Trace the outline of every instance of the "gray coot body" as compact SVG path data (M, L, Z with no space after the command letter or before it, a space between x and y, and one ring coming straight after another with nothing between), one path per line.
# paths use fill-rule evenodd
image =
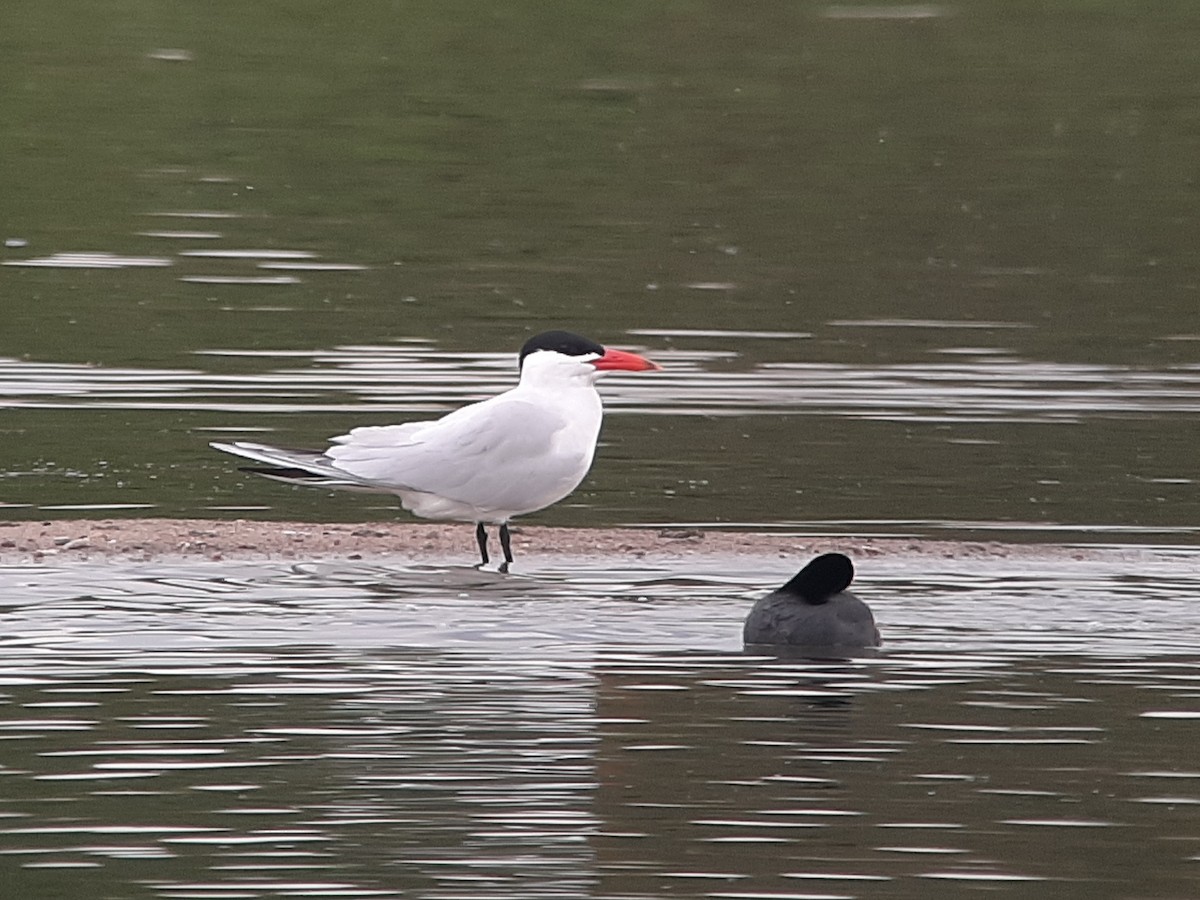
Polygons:
M794 646L875 647L882 642L871 611L863 601L846 589L853 579L854 569L850 559L841 553L827 553L815 558L786 584L757 602L745 621L743 637L746 644L790 645Z

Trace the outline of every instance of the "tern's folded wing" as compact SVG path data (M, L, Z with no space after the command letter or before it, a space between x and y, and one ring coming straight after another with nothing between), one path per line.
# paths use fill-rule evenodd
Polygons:
M400 491L409 490L441 496L486 509L539 509L545 494L555 494L555 499L576 486L590 463L594 437L584 456L566 435L570 425L561 413L520 399L502 397L457 411L437 421L399 426L354 429L326 451L335 468L360 481Z

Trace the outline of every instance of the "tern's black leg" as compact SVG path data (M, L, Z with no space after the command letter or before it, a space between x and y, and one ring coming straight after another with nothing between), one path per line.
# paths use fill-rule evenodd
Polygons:
M476 538L481 556L481 561L480 565L487 565L489 561L489 556L487 548L488 538L483 522L478 522L476 530Z
M499 568L500 572L507 573L509 564L513 562L513 558L511 550L510 535L507 523L502 523L499 528L499 535L505 561Z

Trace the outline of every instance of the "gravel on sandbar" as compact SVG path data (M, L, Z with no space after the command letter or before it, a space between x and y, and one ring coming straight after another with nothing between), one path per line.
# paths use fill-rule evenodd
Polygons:
M399 558L469 566L478 560L472 527L462 524L394 522L330 523L185 519L108 519L84 520L0 521L0 564L98 559L151 560L164 558L210 560L344 559ZM1142 560L1155 555L1151 550L1133 547L1120 549L1068 545L869 538L850 536L800 536L766 532L742 532L689 528L585 528L514 526L512 543L516 561L553 556L668 559L701 556L779 556L798 562L815 553L837 550L858 557L901 556L931 556L960 559L1034 558L1078 560L1123 557ZM491 528L493 563L499 556L498 542Z

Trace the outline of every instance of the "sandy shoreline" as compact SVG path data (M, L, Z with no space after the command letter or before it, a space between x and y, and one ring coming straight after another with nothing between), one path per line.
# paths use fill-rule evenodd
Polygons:
M477 560L471 528L467 525L396 522L331 523L182 519L0 521L0 564L97 559L150 560L166 558L205 560L260 560L400 558L468 566ZM520 527L513 529L513 550L517 560L559 556L680 558L692 556L778 556L796 561L808 555L835 549L858 557L899 556L936 556L946 558L1110 559L1123 554L1131 558L1152 555L1148 548L1115 549L1046 544L860 538L855 536L805 537L693 529ZM493 553L500 551L493 535Z

